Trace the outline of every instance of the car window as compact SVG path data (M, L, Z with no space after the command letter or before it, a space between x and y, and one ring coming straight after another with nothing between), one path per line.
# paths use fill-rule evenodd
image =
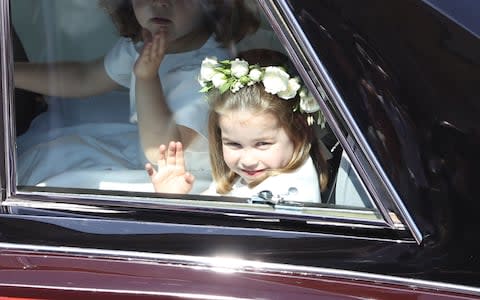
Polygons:
M143 78L134 73L135 64L149 37L137 29L119 27L123 11L112 17L112 10L121 7L109 6L108 1L36 1L16 0L10 2L15 49L23 49L28 64L14 66L16 84L33 85L34 97L15 93L15 100L35 109L26 116L20 109L16 109L16 120L23 119L23 130L16 124L14 175L15 192L24 195L43 193L58 193L64 196L79 199L97 195L99 199L118 199L128 203L135 201L183 208L233 210L289 214L297 216L322 216L369 221L383 221L377 206L330 126L322 111L304 115L312 124L308 128L314 136L315 148L326 161L322 168L329 179L322 190L317 180L318 193L303 193L311 183L313 176L299 177L296 167L268 178L279 178L286 174L290 177L282 181L274 182L265 189L252 189L242 181L241 175L233 184L233 189L243 189L242 193L221 194L214 185L215 195L205 195L205 190L212 189L211 146L209 149L205 94L198 93L202 87L198 81L201 64L205 57L216 57L218 63L225 59L231 60L248 50L257 49L274 50L288 57L288 53L265 17L262 8L254 1L240 2L248 23L234 22L233 12L226 7L219 10L223 15L207 14L208 18L217 17L212 23L231 24L229 41L208 37L205 41L192 43L192 49L184 46L178 54L174 49L164 57L166 65L160 65L159 78L165 99L174 99L166 108L177 118L181 139L191 133L195 138L185 138L184 155L187 171L195 177L192 189L184 193L156 192L145 167L149 160L140 131L139 96L145 89L141 84ZM144 8L136 8L146 16L137 23L152 22L165 27L177 21L172 11L152 13ZM235 138L222 142L224 147L248 148ZM39 87L39 77L29 77L43 68L49 79ZM69 82L82 71L92 75L84 81ZM198 9L211 12L215 10L206 0ZM304 75L289 62L291 77ZM168 122L154 123L169 131ZM266 137L260 147L268 147L270 137ZM188 23L184 30L195 30ZM155 171L157 161L151 161ZM97 84L101 87L95 89L91 87ZM132 97L136 98L137 103L132 103ZM307 195L298 199L297 194ZM162 142L158 141L154 152ZM266 162L262 168L270 167Z

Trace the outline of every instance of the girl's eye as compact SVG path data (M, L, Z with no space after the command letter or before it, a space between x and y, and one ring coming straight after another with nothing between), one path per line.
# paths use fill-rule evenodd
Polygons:
M241 148L241 145L239 143L231 142L225 142L223 143L225 146L229 146L228 147L237 149Z
M273 144L270 142L257 142L256 145L257 148L263 149L267 148L271 145Z

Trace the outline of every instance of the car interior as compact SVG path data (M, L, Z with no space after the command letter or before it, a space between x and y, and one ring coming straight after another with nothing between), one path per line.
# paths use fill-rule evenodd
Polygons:
M156 194L144 168L145 161L138 142L137 125L129 121L129 90L122 89L95 96L83 98L65 98L40 95L16 88L15 93L16 165L16 187L19 192L57 192L80 196L84 193L104 195L130 195L135 194L158 201L161 197L165 203L179 202L178 197ZM41 0L37 1L15 0L11 4L15 61L47 62L58 61L79 61L99 58L105 55L119 37L108 15L97 5L97 1L57 1ZM322 204L304 203L301 207L310 214L319 214L314 209L329 208L347 212L371 213L370 218L376 219L380 218L375 204L359 177L348 156L327 124L325 128L318 130L318 138L328 156L330 181L327 190L322 193ZM207 206L230 206L235 204L222 200L203 197L198 194L209 186L211 179L207 147L204 143L186 150L186 159L190 169L197 179L191 194L182 196L183 201L195 198L194 205ZM233 45L231 51L235 53L254 48L265 48L287 53L261 10L254 1L248 1L249 5L261 19L261 26L256 32ZM242 198L237 203L248 210L253 209Z

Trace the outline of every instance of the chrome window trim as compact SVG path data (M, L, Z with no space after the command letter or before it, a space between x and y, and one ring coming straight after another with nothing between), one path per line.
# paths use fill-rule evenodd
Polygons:
M319 103L332 129L350 158L354 166L373 197L375 202L386 221L394 228L394 223L381 199L386 195L398 210L417 243L421 244L423 237L421 232L403 203L400 197L367 142L344 103L343 99L330 78L326 69L316 54L312 46L308 41L305 34L290 9L286 0L259 0L269 21L283 45L287 50L293 62L299 70L303 70L302 65L307 71L301 73L302 77L309 88L315 94L317 99L323 99ZM326 93L338 110L356 141L352 146L343 135L341 127L330 110L325 100ZM354 152L357 144L371 167L372 174L363 169L359 156ZM381 182L380 186L373 186L371 181L365 179L373 177ZM313 72L322 82L315 82L307 72ZM281 26L278 21L284 22ZM287 36L286 29L290 30Z
M199 213L208 213L226 216L242 217L247 220L270 222L282 220L292 220L319 225L332 225L349 228L353 227L360 228L385 229L390 227L381 219L374 219L366 217L358 217L363 213L354 210L331 208L318 208L318 211L325 211L323 215L301 214L296 214L286 210L275 210L266 205L262 205L264 209L252 209L230 208L224 207L226 202L222 202L223 207L207 206L202 206L198 204L191 204L197 200L185 200L178 198L171 199L144 197L128 198L128 202L120 196L71 194L69 198L63 194L41 192L43 193L29 193L27 198L14 197L2 203L3 207L10 211L20 208L42 209L68 213L80 213L84 212L101 213L113 216L119 216L138 208L156 210L163 210ZM341 216L341 212L347 215L358 215L357 218ZM373 212L366 212L366 214L373 214ZM327 213L332 211L337 213Z
M288 276L296 276L321 279L330 277L357 282L365 281L374 283L378 286L385 284L397 285L411 290L422 289L428 292L460 293L466 295L480 296L480 288L456 284L409 278L347 270L328 268L286 264L270 262L255 261L239 258L215 256L197 256L155 253L129 251L94 249L96 248L58 247L36 245L0 243L0 250L37 253L47 255L68 255L91 259L114 259L118 261L122 259L129 262L162 263L172 266L211 270L232 273L245 273L282 274Z
M15 168L14 164L15 142L14 144L15 133L14 118L11 117L14 115L13 101L14 95L13 70L13 45L11 36L10 17L10 5L9 0L0 0L0 35L1 39L0 44L0 51L1 55L0 59L1 73L2 71L1 82L1 93L3 109L3 127L4 165L5 198L7 198L13 194L15 190ZM1 199L2 201L6 199Z

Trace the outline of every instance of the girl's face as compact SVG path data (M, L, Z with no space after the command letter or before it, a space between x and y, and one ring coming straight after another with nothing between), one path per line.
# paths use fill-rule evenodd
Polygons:
M168 32L168 41L174 41L192 35L204 28L204 15L201 6L202 1L196 0L132 0L132 4L135 15L139 24L153 35L160 32Z
M248 183L265 176L267 171L285 167L290 161L293 155L294 149L294 145L284 129L279 126L277 118L272 113L260 113L252 111L233 111L219 116L219 126L221 131L223 150L223 154L225 162L230 169L237 174L247 183Z

